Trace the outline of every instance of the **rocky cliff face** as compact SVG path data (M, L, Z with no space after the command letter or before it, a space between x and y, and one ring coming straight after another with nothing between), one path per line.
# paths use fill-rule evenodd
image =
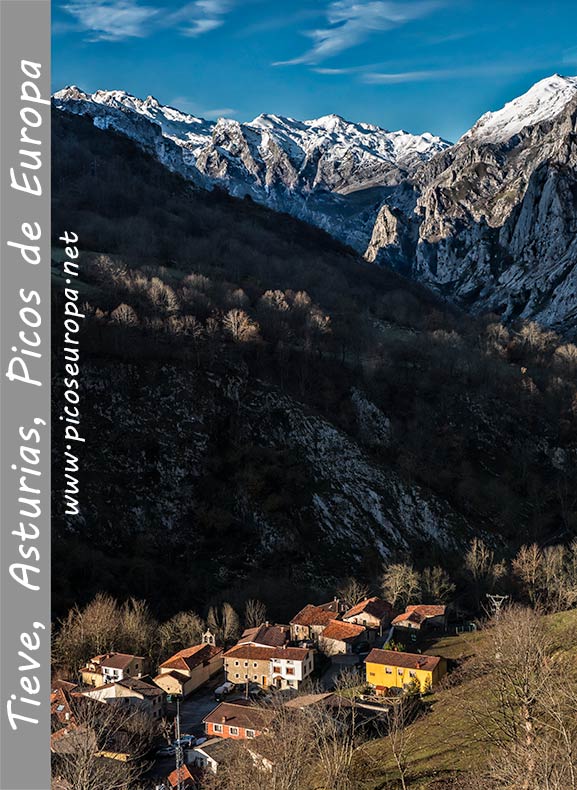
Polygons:
M418 195L414 208L392 222L390 208L386 203L381 208L366 255L371 260L396 266L473 312L495 311L506 320L518 317L533 319L562 330L571 330L577 316L577 79L555 76L536 85L527 93L498 112L487 114L451 148L420 168L413 179ZM406 253L399 258L400 248Z

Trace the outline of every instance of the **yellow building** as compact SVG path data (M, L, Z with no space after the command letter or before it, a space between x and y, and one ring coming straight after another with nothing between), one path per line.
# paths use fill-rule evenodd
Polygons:
M370 652L365 661L367 682L376 688L377 693L382 694L391 688L407 689L418 682L421 694L434 688L447 671L445 659L439 657L385 650L375 648Z

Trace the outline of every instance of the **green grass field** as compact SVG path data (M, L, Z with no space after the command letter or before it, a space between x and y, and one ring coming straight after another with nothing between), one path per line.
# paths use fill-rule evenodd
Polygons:
M481 736L470 710L471 701L489 703L488 689L491 675L480 678L468 678L450 687L441 689L428 698L429 712L408 728L409 775L408 786L413 790L430 790L434 787L448 787L450 779L460 772L482 767L491 754L492 744ZM361 790L388 790L397 786L398 777L387 738L370 742L363 750L367 778ZM573 670L577 676L577 637L577 609L543 617L544 626L550 632L558 660L562 660L569 671ZM443 637L428 648L427 653L451 659L459 659L471 656L486 637L482 630L474 633Z

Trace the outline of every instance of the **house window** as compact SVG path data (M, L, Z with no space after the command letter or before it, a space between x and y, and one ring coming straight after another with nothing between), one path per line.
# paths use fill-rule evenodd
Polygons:
M239 673L236 673L235 676L236 679L239 679L240 676Z
M385 669L386 674L392 674L393 670L391 668L387 667Z
M252 739L255 738L255 731L251 729L247 729L246 732L246 736L248 739Z
M237 736L239 733L239 731L237 727L231 726L230 728L229 726L229 731L230 735Z
M223 732L223 728L221 724L214 724L213 727L213 731L218 733L222 733Z
M240 662L238 660L236 661L235 662L235 666L240 666Z
M398 671L398 675L402 676L404 674L404 670L399 668Z
M416 677L416 673L413 671L409 671L409 675L411 678L415 678Z
M281 667L277 666L274 666L273 669L273 673L281 674L282 670L281 671Z
M248 667L248 661L245 661L244 664L245 667Z
M254 681L258 681L258 675L254 674L256 675L253 675L253 679Z
M257 668L258 665L257 662L254 662L253 665L254 668Z
M295 674L295 670L294 667L287 667L286 670L286 674L289 675L293 675Z
M372 677L376 676L375 675L375 672L369 672L369 676Z

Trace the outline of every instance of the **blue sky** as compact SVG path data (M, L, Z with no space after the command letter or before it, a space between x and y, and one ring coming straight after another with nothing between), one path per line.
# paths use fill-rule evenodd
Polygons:
M577 74L577 3L573 0L314 0L65 0L53 0L53 89L72 83L91 92L99 88L123 89L143 98L150 94L167 103L204 117L226 116L248 121L263 111L303 119L336 112L350 120L370 122L389 129L403 128L413 132L431 131L454 141L487 109L496 109L550 73Z

